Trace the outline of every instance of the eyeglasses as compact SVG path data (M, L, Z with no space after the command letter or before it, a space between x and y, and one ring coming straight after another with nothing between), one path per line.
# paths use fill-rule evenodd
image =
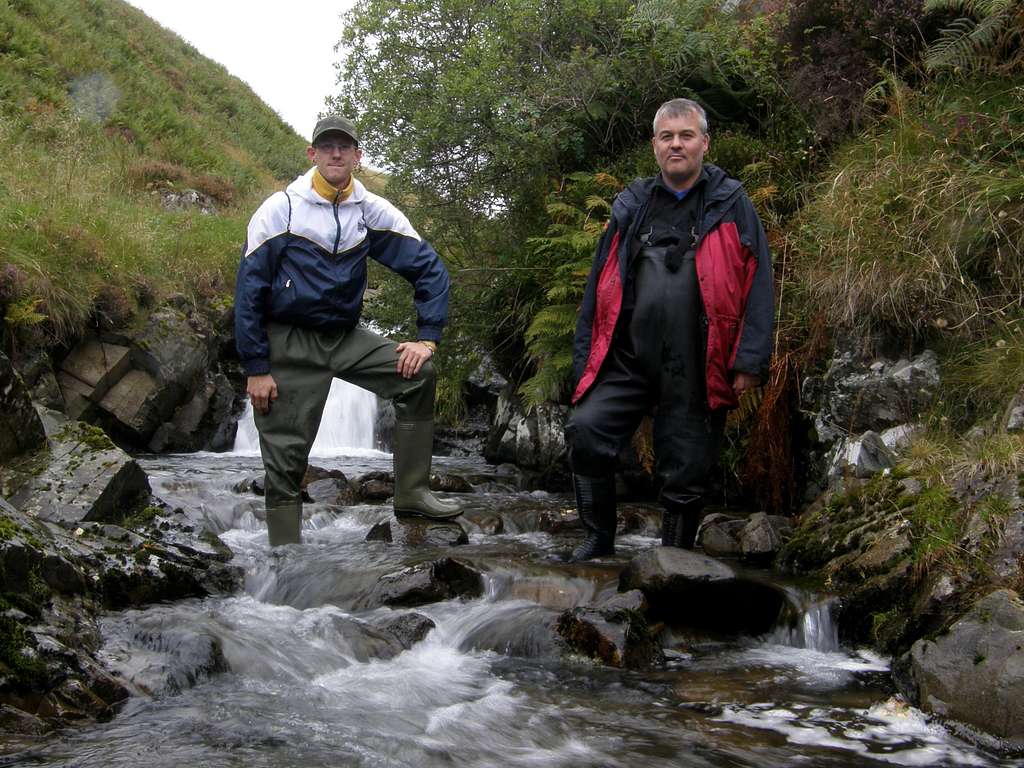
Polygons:
M313 146L319 151L330 153L334 151L346 152L354 148L356 146L351 142L339 142L326 141L317 143Z

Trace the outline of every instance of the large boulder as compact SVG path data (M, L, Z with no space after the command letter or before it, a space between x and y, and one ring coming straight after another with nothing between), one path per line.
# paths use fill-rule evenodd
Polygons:
M55 424L49 440L49 449L37 452L25 466L4 473L4 485L14 506L40 519L73 527L84 521L104 521L117 522L144 506L151 492L147 476L134 459L115 446L101 429L81 422L69 421L62 424Z
M673 626L703 630L718 634L763 634L773 626L786 599L782 590L767 583L740 575L731 567L705 555L672 547L655 547L634 558L620 576L619 591L637 589L643 593L650 607L649 616Z
M999 589L978 600L964 616L953 624L945 634L917 641L900 663L906 670L902 678L906 693L924 710L972 725L1009 741L1015 749L1024 748L1024 604L1013 590Z
M0 462L40 447L45 443L45 432L40 418L32 404L28 391L21 377L6 356L0 353Z

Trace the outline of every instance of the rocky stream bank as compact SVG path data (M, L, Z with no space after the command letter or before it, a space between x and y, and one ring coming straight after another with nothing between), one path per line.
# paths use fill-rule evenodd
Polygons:
M606 562L570 567L557 563L556 552L570 548L579 531L570 499L554 494L565 474L561 405L525 412L493 373L474 383L471 429L439 435L438 452L468 455L481 448L491 466L470 457L437 474L436 488L468 500L469 511L457 526L398 522L386 512L392 483L385 460L320 467L307 476L307 527L312 543L278 556L265 551L258 466L230 457L195 461L245 466L199 488L181 465L168 473L154 453L229 449L241 407L223 324L177 303L158 310L135 332L84 340L57 364L37 358L14 365L0 357L0 725L12 750L37 750L54 728L99 721L245 673L256 651L240 652L235 631L190 619L177 628L166 617L186 608L199 615L237 610L240 598L318 615L318 640L344 648L345 665L398 658L446 630L457 605L471 615L500 600L501 612L460 631L456 649L576 668L582 659L651 681L681 675L710 648L773 637L805 620L788 578L812 579L835 615L837 637L846 647L871 646L894 659L891 673L864 672L880 702L894 692L989 751L978 765L1024 750L1024 574L1024 509L1017 475L968 473L939 490L903 465L929 407L943 390L938 362L930 352L905 360L870 359L838 352L825 376L805 381L803 399L813 426L805 509L795 519L734 507L708 510L695 554L656 547L657 508L641 500L620 504L620 555ZM740 714L709 699L669 698L764 726L764 714L747 701ZM1017 400L986 434L1014 434L1022 428Z

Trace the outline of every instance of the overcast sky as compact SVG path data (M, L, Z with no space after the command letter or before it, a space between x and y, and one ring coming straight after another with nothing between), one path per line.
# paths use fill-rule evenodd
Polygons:
M340 16L354 0L250 0L244 3L233 0L127 0L132 5L186 40L204 55L220 63L249 86L301 135L308 139L319 112L323 111L325 98L335 93L336 64L338 56L333 49L341 34Z

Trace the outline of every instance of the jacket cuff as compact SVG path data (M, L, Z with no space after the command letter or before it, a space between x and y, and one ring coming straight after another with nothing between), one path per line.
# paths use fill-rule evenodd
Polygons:
M418 332L417 339L429 341L439 344L442 334L442 327L438 326L422 325L418 327Z
M247 376L252 376L265 375L270 373L270 366L269 359L265 358L255 358L243 361L243 369Z

